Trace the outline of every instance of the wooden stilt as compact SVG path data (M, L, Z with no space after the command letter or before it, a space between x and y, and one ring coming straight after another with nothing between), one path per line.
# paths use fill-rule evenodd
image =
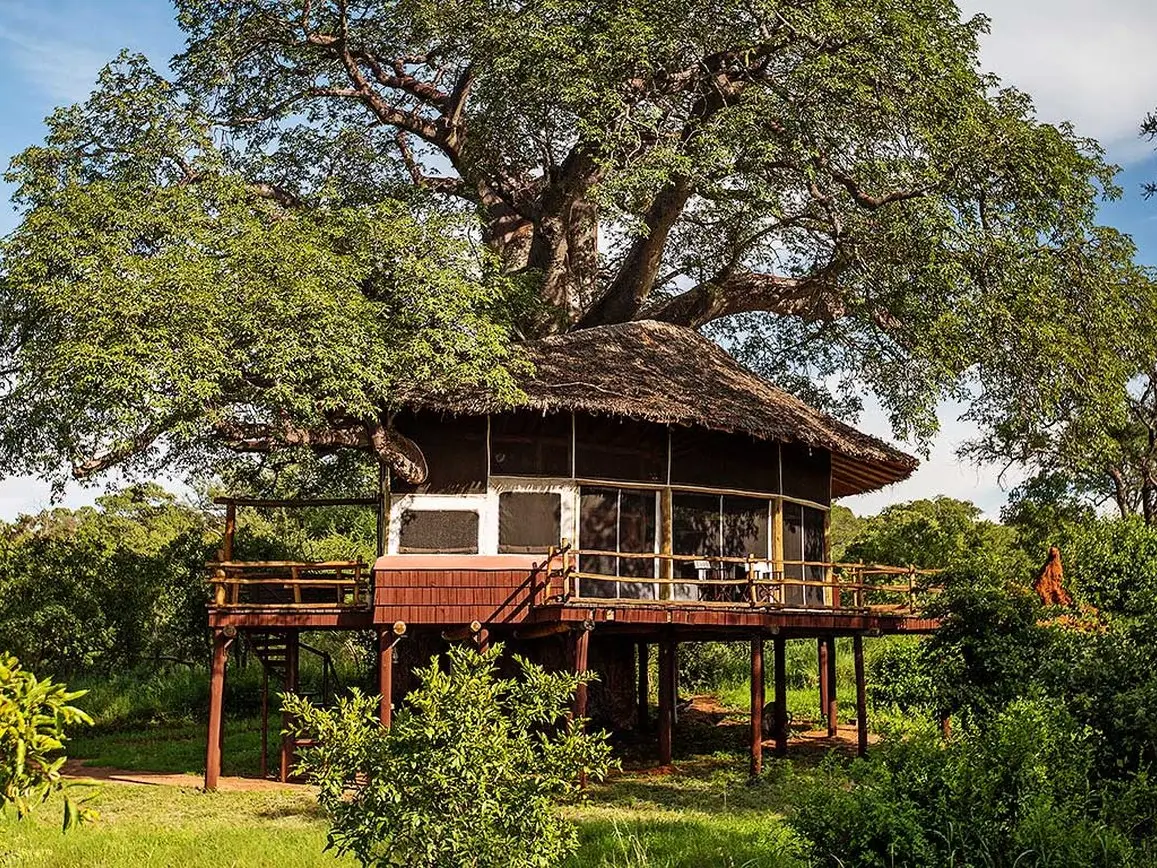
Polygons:
M751 639L751 712L750 716L751 740L750 772L752 777L758 776L762 771L763 711L765 700L764 669L764 643L762 638Z
M659 759L660 765L670 765L672 761L672 741L674 694L675 687L673 678L675 651L675 643L670 640L664 640L660 643L659 660L659 686L658 733Z
M825 637L818 637L817 642L817 662L819 697L819 713L821 717L826 717L828 710L829 681L828 646Z
M639 642L638 647L638 723L640 732L646 732L650 730L649 707L649 645L645 642Z
M299 665L299 630L288 630L286 636L286 648L284 693L292 693L297 691L298 687ZM282 783L288 781L294 753L293 736L287 733L291 723L291 717L283 711L282 716L282 725L283 733L281 743L279 779Z
M394 641L392 631L388 628L380 628L378 632L378 685L381 698L380 705L380 722L382 726L388 728L392 722L393 666L393 651Z
M940 728L943 738L946 740L950 739L952 734L951 715L947 712L943 712L940 717Z
M269 712L268 671L265 664L262 660L262 703L261 707L262 721L262 733L260 774L263 779L268 776L268 736Z
M206 771L204 784L206 790L216 790L220 776L222 760L222 732L225 671L230 640L223 630L216 630L213 637L213 653L210 676L209 718L207 737Z
M573 667L576 675L588 671L588 660L590 633L589 629L581 628L573 634ZM572 706L572 715L576 718L586 717L588 689L584 682L576 688Z
M786 680L786 648L784 639L777 636L774 640L774 703L775 725L775 754L779 757L786 756L788 739L787 717Z
M839 719L838 706L837 658L836 649L836 638L832 636L827 638L828 692L827 696L828 700L826 712L828 724L828 736L834 738L838 733L838 723Z
M860 756L866 755L868 743L867 706L866 697L865 670L863 647L863 637L857 633L853 639L856 687L858 752Z

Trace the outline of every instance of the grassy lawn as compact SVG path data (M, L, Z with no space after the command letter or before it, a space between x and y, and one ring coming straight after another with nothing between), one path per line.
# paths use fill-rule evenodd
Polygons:
M592 786L582 800L561 809L578 825L582 849L567 865L624 868L785 868L804 864L791 855L793 847L782 813L816 757L804 755L793 762L770 761L762 779L749 782L746 758L741 749L743 726L713 726L687 719L676 734L677 770L668 774L646 767L622 772L606 783ZM223 792L210 794L178 787L107 783L96 788L92 804L102 813L98 823L61 834L59 802L42 806L33 818L18 823L13 816L0 817L0 868L199 866L333 866L354 864L324 852L326 822L309 795L296 791ZM71 755L94 765L173 773L199 773L203 767L204 726L178 722L138 730L106 732L74 740ZM259 748L257 720L230 723L227 773L255 772ZM626 749L627 756L651 753L645 742Z
M59 801L42 806L30 820L0 817L0 867L13 868L200 866L334 866L355 864L323 852L326 823L309 794L281 791L202 793L194 789L108 783L96 789L92 804L102 813L98 823L61 834ZM801 865L791 857L790 837L781 813L796 778L785 765L773 764L762 780L749 784L741 757L729 755L686 759L675 774L661 775L648 771L621 774L606 784L592 787L586 799L561 809L580 826L581 850L567 865L682 868L701 866L764 868Z

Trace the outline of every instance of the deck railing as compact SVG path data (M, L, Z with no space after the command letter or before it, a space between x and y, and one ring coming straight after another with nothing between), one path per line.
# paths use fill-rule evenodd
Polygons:
M920 611L927 595L939 593L936 570L870 564L705 555L681 555L666 553L637 553L575 549L565 543L547 552L548 578L540 603L574 602L684 606L769 608L791 610L854 610L914 615ZM613 559L630 562L651 562L653 575L611 575L582 569L593 559ZM623 586L629 586L631 593L623 594Z
M363 608L369 606L370 574L367 564L360 561L307 562L287 561L239 562L235 560L208 563L210 574L209 580L214 590L214 605L218 607L249 608L290 607L319 608Z

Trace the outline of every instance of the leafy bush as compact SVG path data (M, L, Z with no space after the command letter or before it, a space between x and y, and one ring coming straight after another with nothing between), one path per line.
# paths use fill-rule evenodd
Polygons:
M934 706L939 710L967 718L991 716L1028 690L1050 640L1050 634L1037 625L1040 601L1028 587L1002 582L1000 573L970 566L944 574L945 591L929 605L929 614L941 619L941 626L922 646L924 653L923 669L931 677Z
M939 865L982 868L1057 865L1086 868L1141 864L1127 834L1111 824L1091 786L1092 752L1088 733L1055 704L1039 701L1015 701L983 728L970 727L963 737L944 745L931 732L883 746L871 759L855 761L847 775L830 759L815 785L806 792L790 823L811 843L812 857L822 865L894 868Z
M1067 564L1069 578L1074 590L1083 601L1114 615L1157 618L1157 527L1148 527L1139 517L1121 520L1103 520L1086 525L1074 540L1073 553Z
M610 750L604 734L586 733L583 721L568 720L567 711L574 690L590 676L548 672L519 658L520 678L499 679L496 668L502 646L496 645L486 653L459 646L450 650L448 672L435 661L418 673L420 686L410 694L388 730L378 725L378 700L357 692L330 711L318 709L302 697L287 697L284 708L296 717L295 731L316 740L316 746L304 751L300 769L320 788L319 800L331 819L330 846L342 853L351 853L365 866L398 865L444 868L539 867L559 863L577 847L577 833L555 811L553 800L573 794L582 774L601 779L610 765Z
M88 715L71 704L84 691L68 692L64 686L47 679L40 679L21 667L17 659L7 654L0 654L0 809L12 805L21 819L39 802L56 792L64 792L64 828L95 816L81 802L71 798L61 770L66 758L63 753L66 726L92 724Z

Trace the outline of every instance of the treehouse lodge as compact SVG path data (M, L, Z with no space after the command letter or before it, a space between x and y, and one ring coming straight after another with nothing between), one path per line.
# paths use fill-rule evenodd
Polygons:
M515 411L496 405L485 394L413 395L395 425L423 451L429 473L419 485L387 477L378 496L352 501L300 501L290 505L361 505L378 511L380 557L373 563L244 562L233 559L237 507L286 505L285 501L226 500L226 532L220 562L209 565L215 594L208 613L214 637L206 787L214 788L221 768L223 685L228 648L239 638L265 665L264 716L268 732L268 681L286 690L298 689L301 630L375 630L383 725L412 682L412 670L450 642L495 642L548 666L597 671L599 680L578 691L574 712L615 728L655 732L660 763L670 763L677 688L676 646L682 641L741 641L751 644L751 769L759 771L765 736L780 754L787 749L785 640L809 637L818 643L821 707L836 734L835 637L852 636L855 654L859 747L866 747L863 637L929 631L937 625L920 614L930 579L918 570L831 562L829 509L834 498L875 490L910 476L916 460L819 412L743 368L719 347L690 330L652 321L578 331L529 344L534 370L519 382L527 398ZM774 699L765 718L763 658L766 639L774 644ZM649 656L657 645L657 717L649 710ZM281 740L280 777L286 778L295 744Z

